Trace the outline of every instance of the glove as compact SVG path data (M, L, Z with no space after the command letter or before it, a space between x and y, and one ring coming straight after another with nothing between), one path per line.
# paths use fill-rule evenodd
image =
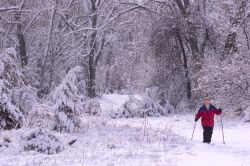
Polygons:
M199 119L195 119L195 122L199 121L197 120Z

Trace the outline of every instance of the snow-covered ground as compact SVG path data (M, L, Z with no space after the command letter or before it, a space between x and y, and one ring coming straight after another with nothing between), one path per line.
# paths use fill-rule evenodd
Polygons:
M102 115L106 116L111 113L110 112L110 111L114 111L120 109L121 109L121 108L125 102L129 100L129 96L127 95L114 94L110 95L106 95L104 94L100 100L101 114ZM140 100L141 98L141 96L137 95L134 96L135 98Z
M202 144L202 129L199 123L197 123L193 141L190 140L194 124L194 115L190 114L180 114L156 118L113 119L106 117L90 117L86 116L80 117L84 125L83 132L71 134L66 133L62 134L54 133L62 138L65 147L64 151L58 154L48 155L35 152L21 152L17 145L19 140L14 141L22 132L26 132L25 129L0 132L0 138L9 138L16 144L10 144L12 147L8 149L0 148L0 166L34 166L38 165L51 166L80 166L91 165L118 166L122 165L131 166L135 165L142 166L152 165L161 166L217 166L250 166L250 123L244 123L238 119L224 118L224 131L226 144L222 144L222 136L220 120L220 116L216 116L216 123L212 140L212 144ZM109 107L116 109L122 106L122 103L128 99L127 96L115 95L111 96L105 94L100 101L102 109ZM73 140L77 141L70 146L66 145Z
M167 128L171 128L171 130L187 139L187 141L184 145L180 145L172 151L170 156L175 160L171 161L178 166L209 166L213 165L215 166L219 165L236 166L250 166L250 123L244 123L238 119L237 120L226 118L223 119L225 139L226 144L223 144L222 130L220 121L220 117L217 117L211 144L206 144L202 143L202 134L203 130L199 122L197 125L195 131L193 140L191 142L191 137L193 129L194 123L194 116L189 114L183 115L173 115L168 117L156 118L148 118L148 127L157 130ZM143 120L141 119L123 119L121 120L113 120L116 121L111 123L118 125L116 126L130 125L139 127Z

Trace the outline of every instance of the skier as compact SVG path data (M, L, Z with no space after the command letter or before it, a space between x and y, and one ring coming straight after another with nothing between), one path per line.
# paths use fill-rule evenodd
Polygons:
M209 97L205 97L204 101L204 105L201 107L195 117L195 122L197 122L201 116L201 122L203 129L203 143L208 143L208 145L211 141L213 131L214 123L214 115L220 115L222 113L222 109L218 109L210 103L210 99Z

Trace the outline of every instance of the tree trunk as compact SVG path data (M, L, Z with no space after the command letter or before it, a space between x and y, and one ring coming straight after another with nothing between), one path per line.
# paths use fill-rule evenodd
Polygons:
M17 23L17 36L19 44L19 48L21 63L22 67L26 66L28 63L28 59L26 51L26 44L24 35L22 31L21 14L21 12L19 11L18 10L15 14L15 19ZM22 3L20 7L20 9L21 11L22 10L24 6L25 1L26 0L22 1ZM16 2L14 2L14 5L16 5Z
M52 12L52 14L49 27L49 32L48 36L47 41L46 45L47 43L44 53L44 57L41 70L41 77L40 84L40 88L43 88L44 84L45 75L47 60L48 58L50 45L51 41L51 37L53 28L53 24L56 12L56 6L55 6ZM56 4L54 5L57 5L57 1Z
M87 86L88 96L92 98L96 97L96 83L95 85L96 73L95 57L96 51L97 33L96 31L92 33L91 37L90 46L90 50L88 62L88 71L89 76ZM92 5L92 13L93 15L91 19L91 24L92 28L96 28L97 20L97 15L96 10L97 10L95 5L95 1L91 1Z
M54 51L52 51L51 59L50 64L50 75L48 88L51 88L52 87L53 79L54 71L55 57L56 52Z
M187 59L184 46L180 35L179 32L179 30L177 30L177 36L181 49L183 57L183 64L185 71L186 82L187 96L188 99L191 99L192 94L191 89L191 81L189 77L189 72L187 63Z
M190 7L190 1L188 0L184 0L184 5L183 2L180 0L175 0L176 3L183 18L185 19L187 27L188 42L190 46L192 56L192 60L194 63L193 67L190 70L194 72L190 73L189 72L189 71L187 63L187 56L185 52L184 46L179 33L177 29L177 35L182 52L183 56L184 65L185 71L185 76L187 80L187 85L186 83L187 89L187 97L190 99L192 95L192 90L191 83L192 83L189 75L192 74L198 73L201 69L202 68L202 64L200 63L201 57L198 45L198 40L195 22L192 22L192 18L191 20L189 20L190 14L189 5ZM195 81L196 80L192 81L195 82Z
M199 60L200 57L199 56L200 54L198 46L198 40L196 32L196 29L194 24L190 22L188 22L188 28L189 42L192 53L192 56L194 60L195 61Z
M104 92L106 92L107 88L109 88L108 91L112 93L114 92L112 90L113 88L110 89L110 83L109 85L110 79L110 75L111 61L112 51L109 52L110 56L107 56L106 62L108 67L106 74L105 81L105 85Z
M89 69L88 68L89 72L89 76L88 89L88 96L92 98L96 97L96 90L95 86L96 84L95 85L96 74L96 70L94 64L94 58L95 57L91 56L89 58L89 67L88 65Z
M17 35L19 43L19 47L21 62L22 67L26 66L28 63L28 58L26 52L26 45L24 35L21 31L21 24L18 24L17 27L18 30Z
M188 18L190 14L188 8L190 4L189 0L185 0L183 5L182 0L175 0L176 3L181 13L183 18L185 18L186 22L187 22L188 34L188 40L192 53L192 55L194 62L198 61L200 58L200 54L198 44L198 38L196 32L196 27L195 23L191 22Z

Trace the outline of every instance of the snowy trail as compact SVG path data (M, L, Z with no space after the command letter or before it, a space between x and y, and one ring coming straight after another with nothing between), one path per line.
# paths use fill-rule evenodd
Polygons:
M244 123L239 119L223 118L226 145L222 144L222 133L220 120L220 116L215 117L215 124L212 140L212 144L202 144L202 128L199 121L196 126L193 140L190 141L194 124L194 117L191 113L187 114L170 115L166 117L145 118L128 118L112 119L108 117L109 111L116 110L122 107L123 103L128 100L128 96L124 95L104 95L101 100L101 104L102 116L82 116L81 118L83 125L83 131L79 133L57 133L65 144L74 139L78 140L71 146L67 146L62 153L52 155L42 154L34 151L26 152L17 149L20 145L19 141L15 141L25 129L21 130L4 131L0 134L0 138L10 138L14 141L8 149L0 148L0 166L38 166L42 165L51 166L94 166L98 165L111 166L205 166L250 166L250 123Z
M217 120L216 124L214 129L213 140L211 145L201 143L202 139L202 129L200 125L197 128L195 132L194 141L190 143L193 144L192 148L184 150L184 153L180 155L180 160L178 166L197 165L202 164L204 166L218 165L237 166L246 166L250 165L250 131L249 124L245 124L241 122L226 120L224 126L225 139L226 143L224 146L223 141L220 121ZM188 134L192 132L192 128L188 127L187 129L183 129L182 133ZM191 126L194 122L185 122Z
M185 115L171 115L167 117L147 118L147 121L141 118L127 119L113 119L102 117L83 117L82 120L87 123L84 125L86 129L84 133L72 134L64 134L62 135L66 142L67 142L77 137L77 141L73 146L66 149L62 153L53 155L40 154L36 152L9 153L9 152L0 153L0 166L32 166L36 165L57 166L57 165L64 166L100 165L115 166L152 166L210 166L250 166L250 130L249 123L244 123L236 119L225 119L224 127L226 142L225 146L222 142L222 136L219 115L217 118L211 145L202 143L202 128L198 122L193 141L190 140L192 133L194 123L194 119L193 115L187 114ZM163 142L161 137L155 139L155 134L159 132L165 133L170 128L174 132L186 139L181 139L182 143L170 148L169 142ZM147 142L141 132L145 129L149 131L151 143ZM14 130L10 134L19 135Z
M193 118L194 119L193 115L178 115L169 117L161 118L148 118L148 127L150 128L159 129L170 128L176 133L184 137L188 140L187 144L179 146L173 153L172 151L172 157L176 159L176 166L197 166L202 164L202 166L215 166L219 165L236 166L250 166L250 128L249 123L243 123L238 120L234 120L224 119L224 131L226 144L224 146L222 139L222 132L221 128L220 117L216 117L216 119L212 141L210 145L201 143L202 141L202 133L203 131L199 121L196 126L194 137L192 141L190 140L194 124ZM113 120L112 125L120 126L127 125L135 127L142 127L144 119L125 119L121 120Z

